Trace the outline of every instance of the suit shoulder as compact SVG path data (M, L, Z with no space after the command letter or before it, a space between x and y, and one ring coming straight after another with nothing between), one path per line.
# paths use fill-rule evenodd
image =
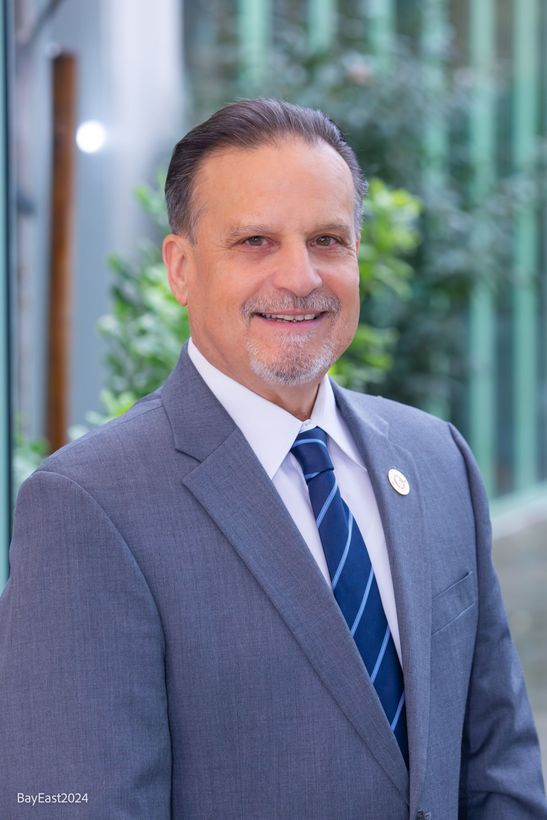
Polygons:
M380 433L388 436L391 441L412 453L417 461L430 459L447 463L446 459L455 464L461 464L462 457L473 466L474 460L464 439L452 424L415 407L382 397L361 393L336 386L335 391L337 401L350 425L352 417L357 424L364 423L375 429Z
M410 430L425 430L429 432L436 430L446 433L449 427L447 422L416 407L380 396L376 396L347 389L337 385L335 389L336 393L341 395L354 409L358 414L369 418L375 417L392 427L392 425L401 426Z
M372 403L376 409L387 417L398 420L405 419L408 423L429 426L432 424L445 426L446 422L438 417L431 414L419 408L380 396L365 395L366 400Z
M64 475L79 483L85 483L85 479L89 474L117 472L122 464L127 470L128 465L136 466L136 462L141 458L145 458L150 451L157 451L161 444L162 439L170 435L170 429L158 390L136 402L133 407L121 416L106 423L64 446L45 459L39 469Z

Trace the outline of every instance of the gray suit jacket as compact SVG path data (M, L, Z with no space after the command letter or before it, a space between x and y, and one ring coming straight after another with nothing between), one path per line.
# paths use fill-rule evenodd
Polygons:
M99 820L166 820L358 820L547 818L536 738L522 676L510 637L491 560L489 521L485 496L469 450L453 428L416 410L335 387L336 400L368 467L386 533L402 642L410 754L409 774L334 598L280 498L241 433L204 384L183 350L180 363L162 388L120 419L55 453L24 485L18 499L11 553L11 577L0 602L0 818L59 818L62 807L45 801L44 795L87 794L88 803L73 803L66 816ZM409 496L397 495L386 478L392 466L404 472L411 484ZM43 794L33 808L17 796Z

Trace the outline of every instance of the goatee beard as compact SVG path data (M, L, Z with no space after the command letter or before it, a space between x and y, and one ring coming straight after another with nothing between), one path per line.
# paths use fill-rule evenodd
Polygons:
M328 338L314 355L310 354L307 349L312 339L308 332L288 337L283 341L283 347L272 356L265 357L261 345L248 339L247 348L251 368L256 375L268 384L276 385L295 386L311 382L326 373L336 359L336 337ZM312 293L306 297L299 297L290 295L267 298L263 297L249 299L242 307L242 313L247 322L251 322L254 314L280 314L290 311L299 311L310 314L315 313L327 314L320 321L329 321L333 325L341 306L338 297L320 293Z
M275 356L265 358L259 345L252 341L248 342L247 348L251 368L256 375L268 384L276 385L295 386L311 382L325 374L336 359L334 340L327 340L317 354L312 355L306 350L309 340L303 337L296 339L292 339Z

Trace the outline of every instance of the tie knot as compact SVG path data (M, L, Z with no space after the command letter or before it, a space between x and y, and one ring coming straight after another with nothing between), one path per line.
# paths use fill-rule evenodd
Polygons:
M308 482L319 473L334 469L327 446L327 435L319 426L315 428L301 432L297 437L291 449L291 451L298 461L303 471L305 479Z

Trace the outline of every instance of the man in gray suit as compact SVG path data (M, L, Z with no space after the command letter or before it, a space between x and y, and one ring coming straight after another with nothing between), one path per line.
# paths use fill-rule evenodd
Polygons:
M188 309L192 338L165 384L124 416L54 454L23 486L18 500L11 553L11 578L0 602L0 817L5 818L58 818L67 802L69 818L160 820L355 820L547 818L537 741L521 671L512 644L491 560L486 496L469 450L452 426L414 409L341 389L325 375L351 341L359 316L357 252L363 180L353 153L334 124L320 113L275 101L242 101L226 107L188 134L175 148L165 188L173 232L163 243L171 290Z

